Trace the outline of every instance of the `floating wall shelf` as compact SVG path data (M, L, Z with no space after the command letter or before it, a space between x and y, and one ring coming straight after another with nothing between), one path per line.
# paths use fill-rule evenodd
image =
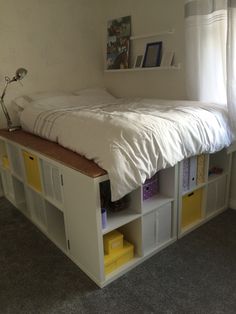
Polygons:
M174 34L175 30L173 29L169 29L171 30L165 30L160 32L143 35L133 36L130 37L130 40L135 40L144 39L148 38L155 37L163 35L170 35Z
M179 65L170 66L166 66L160 67L162 66L156 67L151 67L141 68L143 67L137 68L119 69L110 69L105 70L106 73L123 72L131 72L148 71L153 71L170 70L180 70L181 68L181 64L177 64Z

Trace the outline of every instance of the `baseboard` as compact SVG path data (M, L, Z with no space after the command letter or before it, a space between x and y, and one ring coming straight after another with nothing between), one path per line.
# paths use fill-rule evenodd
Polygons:
M236 210L236 200L234 199L230 199L229 202L229 208L234 209Z

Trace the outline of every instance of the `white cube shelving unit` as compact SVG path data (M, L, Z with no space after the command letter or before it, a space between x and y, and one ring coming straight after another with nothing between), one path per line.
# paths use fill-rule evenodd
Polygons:
M232 154L227 151L227 148L213 154L208 154L204 155L205 159L204 166L204 178L202 183L196 184L185 192L183 189L183 161L179 165L179 181L178 224L178 236L180 237L188 233L215 216L225 210L228 206L229 189L231 169L232 159ZM198 202L198 208L195 208L195 213L191 212L191 208L188 209L189 204L193 204L190 202ZM188 202L188 198L193 198L193 201Z
M206 156L205 182L200 185L203 190L203 202L201 219L183 230L181 226L181 211L183 194L180 183L182 179L181 172L182 164L159 171L159 193L144 201L141 187L129 194L129 202L126 207L117 212L108 212L107 227L103 230L101 219L101 194L102 186L108 182L108 175L104 173L93 176L76 168L73 163L66 163L60 158L59 154L53 157L41 149L37 149L36 141L46 141L32 135L25 135L18 131L21 138L19 141L17 133L11 135L5 131L0 131L0 165L3 188L5 196L17 208L25 215L99 286L103 287L162 249L174 242L179 237L183 235L221 211L226 208L228 197L228 190L231 162L231 156L224 151L211 156ZM134 245L134 258L111 273L105 275L103 239L104 235L114 230L118 230L123 234L125 239ZM224 169L223 173L215 177L208 177L207 173L210 166L216 166L216 160L220 162L218 166ZM189 194L200 188L197 186L184 194ZM27 159L23 157L26 151ZM28 137L24 142L24 136Z

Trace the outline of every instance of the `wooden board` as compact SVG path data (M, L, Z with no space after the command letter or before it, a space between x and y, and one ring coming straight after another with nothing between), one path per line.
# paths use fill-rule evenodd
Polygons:
M65 148L54 142L52 142L21 130L10 132L5 129L0 129L0 137L5 138L29 149L39 152L39 153L48 157L80 172L90 177L95 178L107 174L105 170L101 168L95 163L76 153Z

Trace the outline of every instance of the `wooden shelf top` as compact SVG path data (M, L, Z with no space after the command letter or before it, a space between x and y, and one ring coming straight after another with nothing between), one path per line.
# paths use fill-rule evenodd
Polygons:
M54 142L52 142L21 130L10 132L5 129L0 129L0 137L7 139L20 145L24 147L35 151L45 156L76 170L81 173L90 177L94 178L108 174L105 170L101 168L94 162L72 151L65 148Z

